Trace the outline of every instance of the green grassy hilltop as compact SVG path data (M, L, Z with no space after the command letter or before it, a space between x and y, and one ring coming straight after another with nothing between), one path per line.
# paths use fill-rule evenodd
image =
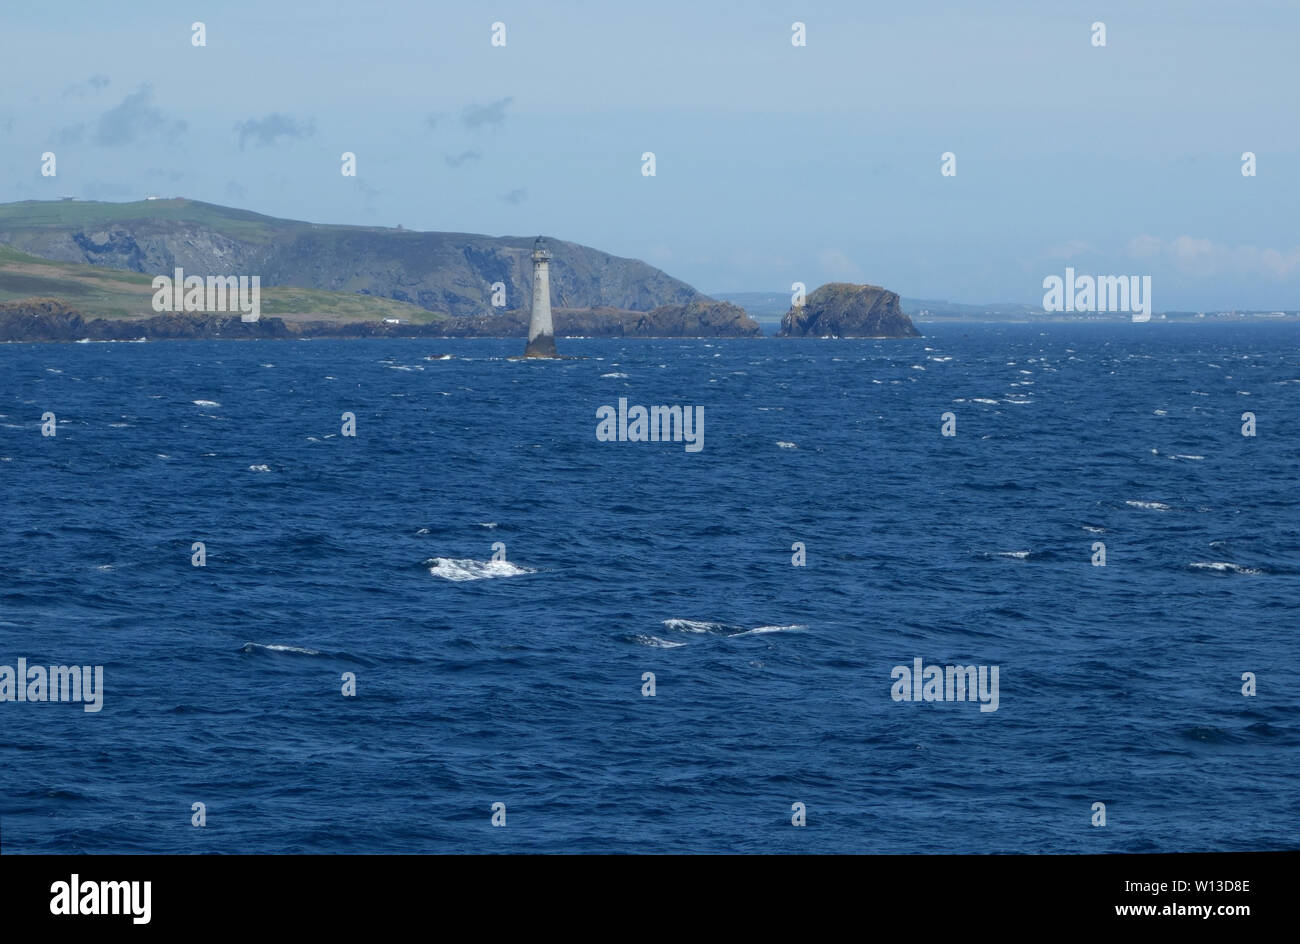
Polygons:
M36 297L58 298L88 318L135 319L152 317L153 276L99 266L47 260L0 245L0 302ZM445 318L443 314L428 311L415 305L375 296L285 286L269 287L261 288L261 312L288 320L367 321L398 319L404 323L427 323Z
M277 218L182 198L116 203L69 200L0 204L0 246L57 263L76 263L152 276L183 268L188 275L259 275L264 293L276 286L300 290L293 304L350 317L343 302L302 294L306 290L365 295L411 305L437 315L481 317L526 312L531 306L532 252L534 237L503 237L356 226L319 224ZM546 240L553 257L550 280L556 306L577 309L608 307L637 311L703 300L701 293L645 263L561 240ZM132 283L99 280L107 295L119 296ZM492 305L493 285L505 285L505 306ZM87 281L64 276L74 289Z

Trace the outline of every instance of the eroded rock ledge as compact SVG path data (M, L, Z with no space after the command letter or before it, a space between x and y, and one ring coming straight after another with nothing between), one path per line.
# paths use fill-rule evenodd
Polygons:
M264 316L256 322L242 322L238 314L222 315L162 314L142 319L89 319L56 298L35 298L0 304L0 341L62 342L92 340L236 339L314 337L526 337L527 317L514 313L451 318L426 324L292 320ZM611 308L555 310L556 335L599 337L759 337L760 326L739 307L725 302L693 301L642 312Z

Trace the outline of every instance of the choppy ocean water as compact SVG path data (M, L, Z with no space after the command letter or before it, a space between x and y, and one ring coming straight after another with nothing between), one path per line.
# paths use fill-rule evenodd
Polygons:
M103 665L104 709L88 714L75 704L0 703L0 842L5 852L697 852L1126 852L1295 848L1300 842L1297 609L1299 603L1300 331L1288 325L1120 326L924 326L927 338L905 341L564 341L571 362L514 363L518 341L352 340L0 346L0 663ZM704 446L596 441L596 411L619 401L704 406ZM914 662L999 666L999 705L894 702L890 670ZM356 414L356 438L339 435L344 411ZM43 412L57 415L57 436L41 437ZM191 566L192 542L206 544L206 567ZM1257 674L1258 695L1242 696L1242 673ZM1106 803L1107 826L1092 827L1092 803ZM807 827L791 826L792 803L806 805ZM958 435L941 437L941 413L951 411ZM1256 414L1257 436L1240 435L1245 411ZM195 802L206 804L207 827L190 825ZM345 672L356 673L356 697L340 694ZM806 545L806 567L791 566L794 542ZM506 804L506 828L490 825L496 802ZM1091 566L1096 541L1106 544L1107 566Z

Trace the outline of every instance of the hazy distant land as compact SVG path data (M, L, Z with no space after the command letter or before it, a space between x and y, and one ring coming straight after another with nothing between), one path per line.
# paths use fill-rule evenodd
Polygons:
M901 298L902 309L917 323L968 322L1111 322L1132 320L1126 313L1045 312L1041 307L1016 303L966 304L940 300L909 298L905 296ZM790 306L791 292L720 291L711 293L711 297L731 302L744 308L760 324L770 327L778 324ZM1224 321L1300 319L1300 310L1242 311L1207 311L1166 311L1153 314L1152 321Z

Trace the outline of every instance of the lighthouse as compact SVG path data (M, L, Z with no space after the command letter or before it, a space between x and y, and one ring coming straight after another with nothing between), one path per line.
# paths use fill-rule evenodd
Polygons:
M557 357L550 305L549 270L550 252L544 247L543 238L538 236L532 253L533 269L533 287L532 306L527 346L523 357Z

